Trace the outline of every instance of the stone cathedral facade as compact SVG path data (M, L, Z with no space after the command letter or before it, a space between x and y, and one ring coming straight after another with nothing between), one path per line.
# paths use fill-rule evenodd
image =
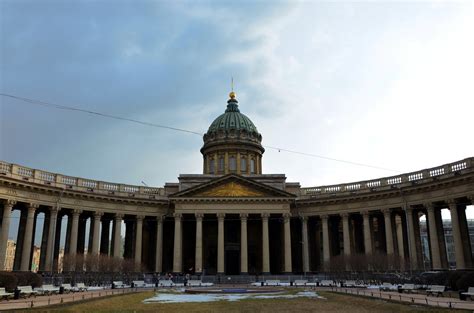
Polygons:
M328 186L301 187L299 183L287 182L284 174L263 174L262 169L264 150L261 144L262 136L249 118L240 112L236 95L231 92L225 112L214 120L203 137L203 174L181 174L176 183L168 183L163 187L134 186L69 176L0 161L0 267L4 268L12 214L17 209L21 214L17 233L13 270L31 270L33 244L39 217L44 219L41 239L39 271L57 271L61 237L65 235L64 253L72 257L83 253L131 259L137 264L142 264L147 271L164 272L230 275L304 273L329 271L336 260L347 263L342 265L350 270L353 257L365 257L367 270L373 268L371 261L380 256L393 261L390 266L395 269L420 269L423 261L420 234L420 216L427 216L430 262L433 269L448 269L441 211L448 208L451 215L456 269L474 268L466 217L466 207L474 202L474 158L468 158L448 164L395 176ZM125 234L124 243L121 236L123 226Z

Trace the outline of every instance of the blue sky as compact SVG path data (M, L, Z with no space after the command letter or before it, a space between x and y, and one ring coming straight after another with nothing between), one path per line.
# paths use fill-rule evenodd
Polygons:
M235 86L242 111L252 118L262 134L264 144L394 169L404 172L437 165L473 155L473 146L465 142L471 130L473 53L473 7L472 3L388 2L378 3L308 2L236 2L219 4L210 2L103 1L2 1L1 92L203 132L225 108L231 75L235 77ZM54 172L97 179L137 184L142 181L159 186L183 173L198 173L202 170L200 150L203 140L199 136L148 127L71 112L50 109L1 98L1 129L0 159ZM336 183L392 175L391 171L376 170L275 151L266 149L263 167L265 173L286 173L291 181L299 181L305 186Z

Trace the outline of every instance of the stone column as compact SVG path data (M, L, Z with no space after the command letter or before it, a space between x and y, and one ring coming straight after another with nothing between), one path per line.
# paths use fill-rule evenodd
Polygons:
M143 222L144 216L137 216L136 219L136 224L135 245L135 262L137 270L139 271L141 270L142 256L142 242Z
M397 245L398 255L402 260L403 261L405 257L404 251L403 234L403 230L402 217L398 215L396 215L395 218L396 231L397 239Z
M328 219L328 215L323 215L321 216L322 226L323 246L323 258L324 266L325 270L328 270L328 266L330 261L330 247L329 240Z
M101 212L94 212L94 217L93 232L92 251L92 255L97 255L99 254L100 236L100 222L101 216L104 214Z
M269 214L267 213L263 213L261 214L262 220L262 274L270 274L270 268L269 249L269 235L268 224Z
M431 254L432 265L433 269L441 269L441 260L439 248L438 237L434 208L430 202L424 205L427 208L429 235Z
M228 152L225 152L224 159L224 173L227 174L229 173L229 157Z
M241 252L241 259L240 268L241 275L247 275L248 273L248 252L247 231L247 222L248 214L242 213L241 215L240 213L241 229L241 249L240 254Z
M344 213L340 215L342 216L343 229L343 238L344 252L344 256L348 257L351 253L350 241L349 226L349 215L348 213Z
M50 214L48 232L47 246L46 251L45 266L45 270L48 271L52 272L53 270L54 256L55 239L58 208L54 207L50 207Z
M70 241L69 250L69 254L71 257L72 261L75 256L77 252L78 232L79 217L82 212L82 210L75 209L74 211L73 209L72 220L72 224ZM71 270L75 269L74 268L74 264L71 264Z
M173 272L176 273L181 273L182 271L182 231L181 227L182 223L182 214L180 213L174 213L173 215L175 220L174 241L174 245L173 266Z
M289 213L285 213L284 215L283 213L284 223L284 272L290 274L288 273L292 273L292 260L291 255L292 257L291 244L291 214ZM306 238L307 236L307 230L306 232ZM308 272L309 270L309 265L308 267Z
M122 257L121 252L121 230L123 214L116 214L114 220L114 250L113 257L118 258Z
M309 257L308 238L307 221L308 217L306 216L301 216L302 228L302 258L303 272L305 273L309 272ZM286 247L286 237L285 239L285 249ZM286 254L285 252L285 256L286 258ZM291 246L291 241L290 244Z
M386 247L387 255L393 255L394 253L393 235L392 228L391 217L391 213L390 209L383 209L382 211L384 215L385 232L386 240Z
M451 217L452 231L454 246L455 249L456 267L457 270L466 268L465 260L464 256L462 240L460 227L459 223L459 219L456 202L454 200L450 200L448 203Z
M202 273L203 263L203 247L202 228L203 214L201 213L197 213L195 214L196 222L196 234L195 255L195 272L196 274L200 274Z
M236 161L237 170L237 174L241 174L241 157L240 152L237 152Z
M365 253L366 255L370 255L373 253L372 248L372 242L370 224L370 216L369 211L363 211L362 214L363 218L364 238L364 245Z
M163 243L163 224L164 216L158 216L157 219L157 229L156 250L155 271L155 272L160 273L162 272L162 263L163 257L162 259Z
M13 207L16 203L16 201L8 200L7 199L4 203L2 226L0 232L0 270L4 270L5 266L8 238L10 226L11 215Z
M26 223L25 234L22 247L22 254L20 270L23 271L30 271L31 254L33 237L33 230L35 218L35 212L39 205L37 204L30 204L28 208L27 221Z
M411 269L414 270L418 269L416 242L416 236L414 224L413 208L409 206L405 208L407 221L408 234L409 248L410 259Z
M219 213L218 215L217 213L218 223L218 251L217 274L224 274L225 272L224 257L225 259L224 252L224 228L225 214L223 213Z

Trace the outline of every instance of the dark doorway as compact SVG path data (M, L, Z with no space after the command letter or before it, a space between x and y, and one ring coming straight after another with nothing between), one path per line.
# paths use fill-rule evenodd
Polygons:
M240 271L240 251L236 249L231 249L233 250L226 250L225 253L225 271L226 275L239 275Z

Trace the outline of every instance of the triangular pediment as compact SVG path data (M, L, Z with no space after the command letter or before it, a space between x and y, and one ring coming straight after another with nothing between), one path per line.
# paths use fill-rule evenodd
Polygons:
M257 182L249 178L233 174L232 174L214 179L208 182L182 191L170 196L170 198L238 198L272 198L276 197L281 198L294 198L295 196L282 190Z

